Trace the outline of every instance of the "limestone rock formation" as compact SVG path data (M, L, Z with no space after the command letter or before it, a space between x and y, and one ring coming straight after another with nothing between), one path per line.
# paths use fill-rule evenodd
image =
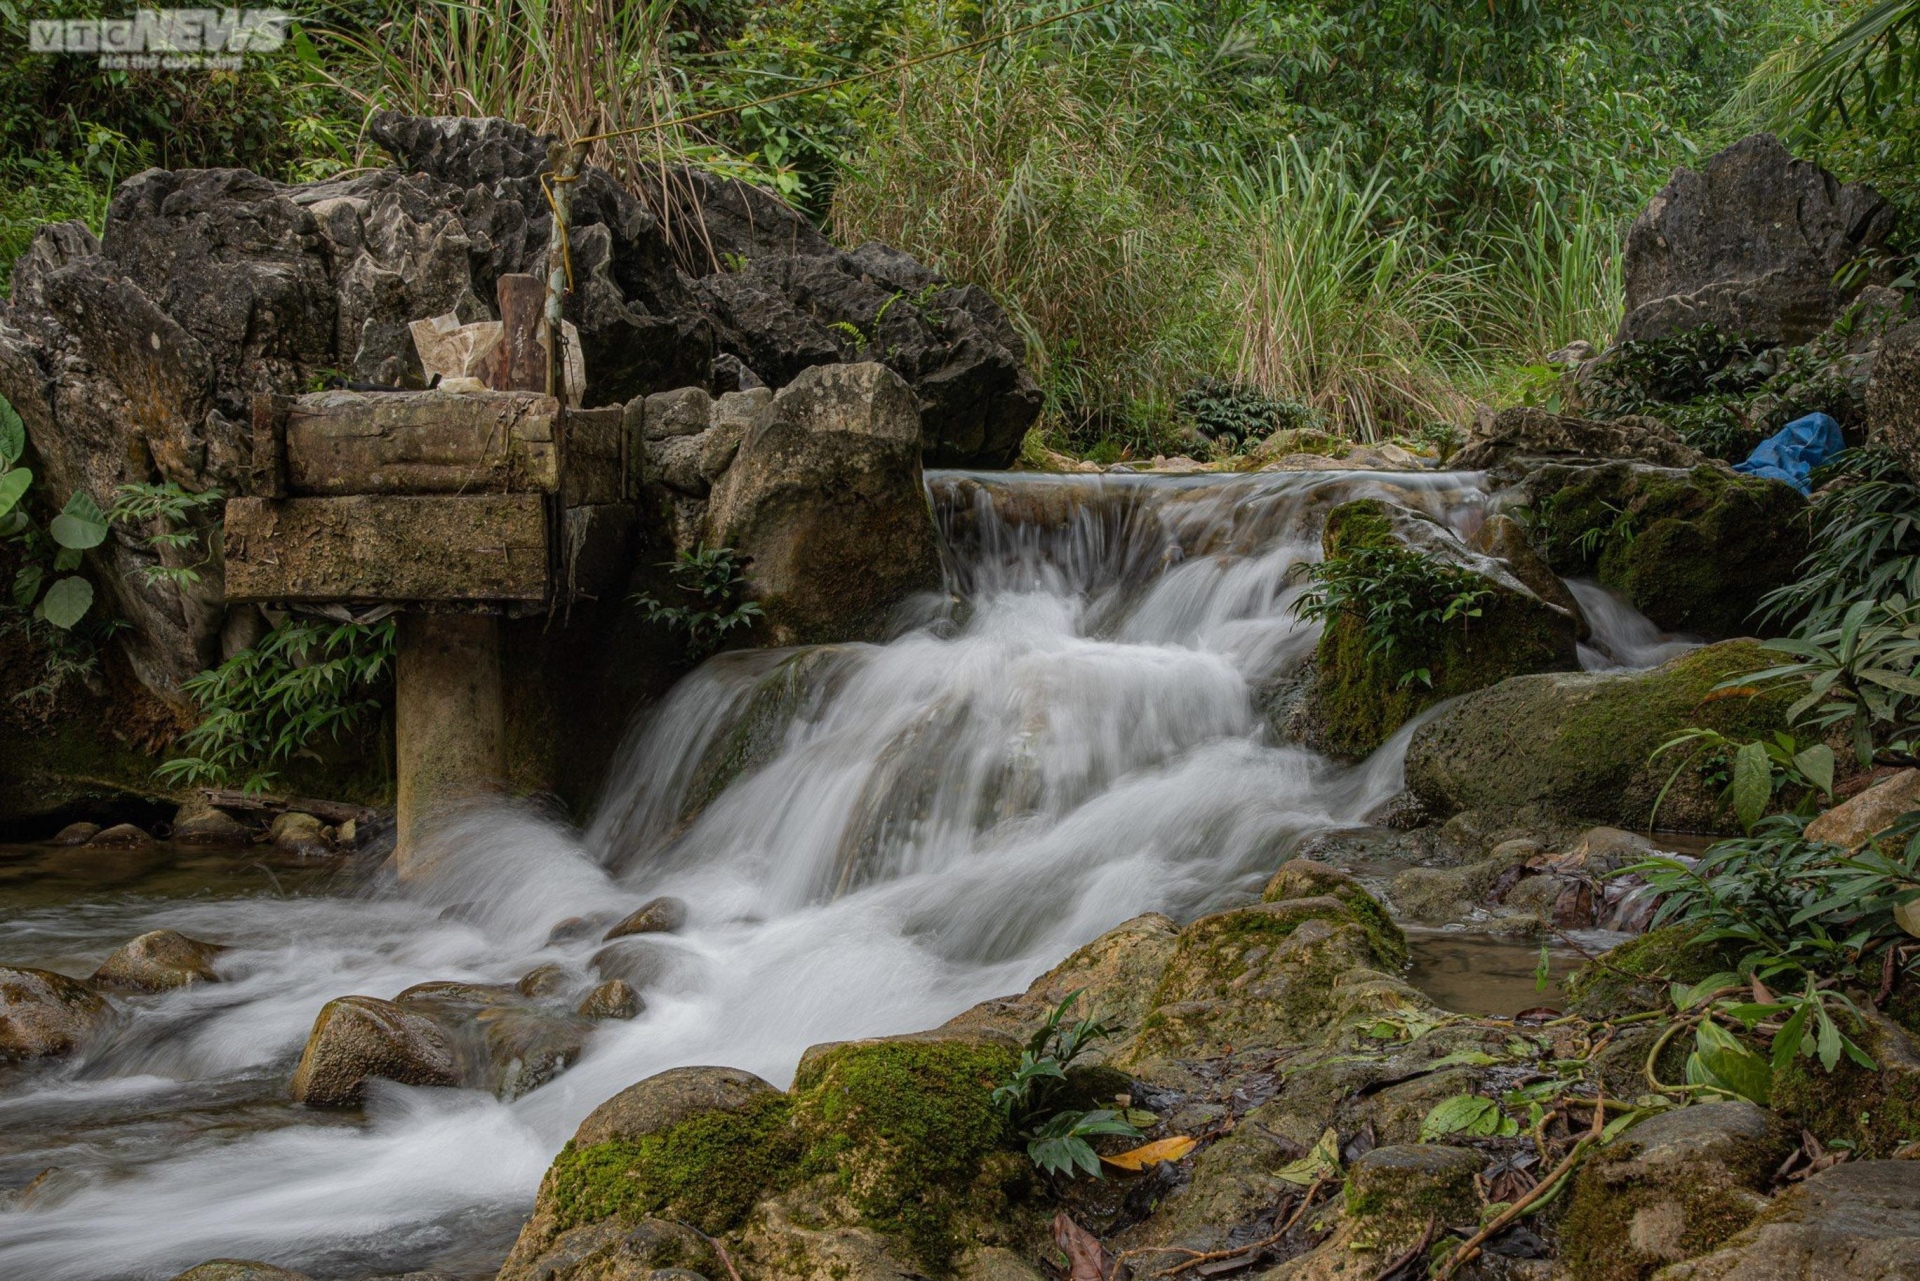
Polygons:
M1531 407L1515 407L1500 411L1477 428L1473 439L1448 461L1449 468L1488 471L1493 484L1509 484L1543 462L1630 459L1671 467L1693 467L1705 462L1704 455L1679 441L1667 427L1652 418L1629 416L1602 422Z
M754 418L727 473L713 494L707 520L712 543L731 547L746 560L751 591L764 610L769 638L781 644L871 638L881 634L889 611L906 595L939 585L937 537L921 478L920 418L908 384L881 364L816 366L804 372Z
M1890 332L1882 345L1867 384L1866 397L1870 442L1894 452L1910 475L1920 478L1920 322L1911 322Z
M1630 226L1625 254L1626 311L1616 341L1664 338L1702 325L1771 342L1802 343L1826 328L1852 293L1834 284L1839 269L1882 244L1892 229L1893 209L1875 190L1860 184L1841 184L1813 163L1795 159L1773 135L1754 134L1713 155L1699 171L1681 167Z
M1850 1281L1854 1278L1920 1276L1920 1164L1908 1160L1849 1161L1824 1171L1783 1193L1767 1214L1707 1256L1671 1266L1659 1274L1661 1281Z

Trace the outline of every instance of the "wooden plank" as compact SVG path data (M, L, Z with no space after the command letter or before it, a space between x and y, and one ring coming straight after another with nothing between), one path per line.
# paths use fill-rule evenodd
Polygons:
M497 286L497 297L503 332L501 342L482 362L475 374L488 386L503 391L544 391L546 379L546 354L539 337L546 297L546 284L533 275L510 273L500 277Z
M280 498L285 496L284 427L294 399L289 396L256 392L251 399L251 457L242 474L241 489L247 495L264 498Z
M287 493L318 496L378 493L435 494L516 491L552 492L558 488L558 453L554 435L559 406L550 396L527 392L463 393L432 391L381 393L334 391L302 396L288 410L284 427Z
M226 596L230 603L418 602L423 603L542 603L547 597L549 561L545 499L534 493L458 496L356 496L268 500L238 497L227 504L224 532Z

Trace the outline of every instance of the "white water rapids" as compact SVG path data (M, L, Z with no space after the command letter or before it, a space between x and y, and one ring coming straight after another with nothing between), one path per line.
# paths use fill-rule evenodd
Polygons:
M1184 919L1251 893L1306 833L1357 822L1400 789L1407 732L1353 768L1272 741L1255 704L1259 687L1300 664L1316 637L1291 616L1292 566L1315 555L1323 512L1353 496L1388 496L1470 531L1486 500L1477 475L1285 474L1238 477L1011 477L941 473L930 479L945 538L950 599L929 601L890 644L720 656L688 676L638 728L611 772L599 814L584 832L519 809L471 811L446 825L433 879L402 894L161 900L113 896L16 913L6 921L0 961L85 974L120 941L160 926L231 945L219 984L120 1002L130 1014L111 1045L81 1061L0 1076L0 1188L54 1168L24 1207L0 1210L0 1277L51 1281L165 1277L210 1257L260 1258L334 1278L431 1266L485 1273L505 1251L550 1158L592 1106L641 1077L683 1063L733 1064L783 1084L809 1043L932 1027L984 998L1015 991L1101 931L1148 909ZM426 979L509 982L545 961L582 969L598 943L547 944L553 923L576 914L622 913L663 892L684 898L692 911L638 1020L603 1025L571 1071L510 1105L473 1092L378 1086L364 1115L316 1113L285 1102L285 1082L320 1005L347 992L387 997ZM792 719L775 721L769 760L717 794L689 825L682 817L739 718L784 688ZM1655 642L1642 618L1587 606L1599 625L1591 665L1633 659Z

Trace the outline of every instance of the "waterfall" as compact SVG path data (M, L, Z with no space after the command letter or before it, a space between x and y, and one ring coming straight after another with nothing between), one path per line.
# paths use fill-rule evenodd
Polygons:
M115 943L161 925L233 945L223 983L138 1001L113 1044L82 1063L0 1078L0 1187L57 1166L27 1208L0 1212L0 1276L72 1279L163 1277L211 1256L264 1258L320 1274L493 1266L512 1238L548 1161L588 1110L631 1082L674 1065L724 1062L784 1083L809 1043L933 1027L982 999L1017 990L1098 933L1149 909L1184 919L1248 897L1308 833L1356 823L1399 790L1408 728L1364 764L1345 766L1270 738L1256 692L1305 660L1316 637L1290 610L1327 509L1355 497L1390 497L1470 534L1487 499L1477 475L1318 472L1181 478L933 473L927 484L944 540L945 591L908 607L892 641L720 655L690 674L633 729L585 831L510 806L469 810L440 827L432 880L401 895L104 902L28 911L9 924L6 960L84 973ZM508 982L542 962L584 968L597 942L549 942L551 925L569 916L612 918L663 892L691 905L684 931L648 939L660 962L640 1019L602 1027L571 1071L510 1105L473 1093L376 1085L363 1119L287 1106L283 1085L324 1000L351 992L387 997L424 979ZM1618 619L1591 605L1598 643L1617 656L1639 654Z

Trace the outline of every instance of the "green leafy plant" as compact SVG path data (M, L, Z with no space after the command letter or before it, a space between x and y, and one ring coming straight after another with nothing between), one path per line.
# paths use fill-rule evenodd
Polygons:
M1447 565L1436 558L1396 546L1364 544L1301 569L1311 584L1294 602L1293 610L1304 619L1326 623L1344 615L1360 620L1369 641L1369 652L1393 661L1433 632L1457 623L1464 629L1483 614L1482 601L1493 593L1479 576L1462 567ZM1402 687L1416 681L1432 686L1431 670L1408 665L1398 678Z
M1060 1096L1068 1083L1066 1069L1094 1043L1114 1036L1119 1029L1092 1016L1068 1023L1068 1014L1082 993L1075 989L1053 1009L1045 1023L1032 1035L1012 1076L993 1091L992 1098L1024 1145L1034 1165L1045 1172L1072 1177L1077 1171L1103 1178L1100 1161L1089 1140L1106 1134L1140 1138L1142 1133L1124 1113L1111 1109L1084 1110L1060 1107Z
M1814 477L1819 486L1808 511L1812 549L1799 566L1797 579L1763 596L1759 616L1763 619L1800 620L1799 629L1830 627L1856 601L1898 595L1910 600L1920 598L1920 484L1909 478L1896 457L1882 447L1845 450Z
M376 693L391 668L395 650L395 623L391 618L374 624L330 624L291 618L254 645L182 685L200 712L201 720L181 738L183 754L160 765L155 774L174 785L224 784L241 777L248 792L268 789L277 773L271 768L292 759L323 734L335 737L361 724L380 707Z
M1810 818L1821 795L1831 802L1835 767L1833 750L1819 741L1803 746L1794 736L1778 731L1770 738L1741 742L1710 729L1692 727L1656 747L1649 760L1688 749L1657 795L1648 822L1653 826L1666 795L1683 772L1691 765L1703 780L1725 784L1720 803L1730 808L1744 830L1751 831L1777 796L1792 796L1797 813Z
M1884 600L1859 600L1835 624L1804 635L1763 641L1763 649L1798 659L1722 685L1789 688L1801 694L1787 712L1790 720L1821 730L1846 725L1862 767L1872 764L1878 738L1900 733L1912 725L1920 705L1920 605L1895 595Z
M1176 408L1205 436L1230 450L1238 450L1278 430L1320 427L1325 415L1296 401L1271 396L1254 386L1217 379L1203 379L1179 395Z
M202 530L187 524L194 515L220 508L225 496L217 487L193 494L170 481L159 484L131 483L118 486L106 514L110 523L149 528L143 539L147 548L163 558L138 570L148 585L168 584L181 588L201 581L200 571L213 557ZM199 549L201 558L187 565L164 564L165 553L184 554Z
M669 571L674 584L690 602L682 605L667 605L648 593L638 593L630 599L646 611L647 620L686 634L688 655L697 659L712 653L732 630L747 627L764 612L756 602L742 598L746 581L732 549L701 544L661 566Z
M1424 1143L1433 1142L1450 1135L1474 1137L1511 1137L1519 1132L1518 1123L1504 1112L1499 1103L1492 1099L1470 1093L1451 1096L1434 1105L1422 1122L1418 1139Z
M69 632L85 617L94 602L94 585L84 576L71 572L79 568L83 553L106 540L109 520L88 492L78 488L42 532L21 505L33 481L32 471L21 464L26 442L24 425L14 407L0 397L0 536L14 541L21 549L23 561L10 588L14 606L30 611L33 618Z

